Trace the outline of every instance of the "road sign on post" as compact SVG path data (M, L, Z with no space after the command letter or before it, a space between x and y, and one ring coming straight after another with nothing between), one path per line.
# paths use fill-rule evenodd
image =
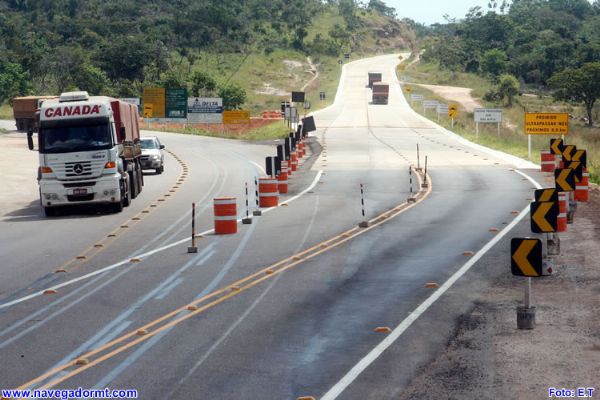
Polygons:
M448 108L448 116L451 120L451 126L453 129L454 124L454 120L458 117L458 104L452 103L454 104L450 104Z
M542 246L542 242L540 239L528 238L513 238L511 241L511 271L514 276L534 277L538 277L542 276L543 265Z
M292 94L292 102L297 103L303 103L305 100L305 93L303 92L297 91L293 91Z
M531 135L567 135L569 130L569 117L568 113L525 113L525 121L524 125L525 133L528 137L528 155L531 159Z
M164 88L154 88L148 87L143 89L143 97L144 113L147 118L165 118L165 93L166 93ZM147 115L147 111L149 111L151 115ZM151 107L146 107L147 105L151 105Z
M568 162L573 161L573 156L577 149L575 145L565 145L562 152L563 160L564 162Z
M324 91L320 91L319 94L320 100L323 101L325 100L325 93Z
M576 161L581 162L583 167L587 169L587 154L586 150L585 150L580 149L576 150L572 156L572 161Z
M555 169L555 181L556 187L558 191L569 192L574 191L576 183L575 180L575 172L571 169Z
M187 89L183 88L167 88L166 91L166 118L187 118Z
M557 189L553 188L544 188L546 189L541 189L535 190L534 195L535 201L538 202L558 202L558 193Z
M496 123L497 125L498 137L500 134L500 126L502 122L502 109L496 109L476 108L474 111L474 118L476 125L476 136L478 139L479 133L479 123Z
M531 226L531 231L535 233L552 233L557 231L559 209L558 202L532 202L530 206Z
M551 139L550 142L550 146L551 154L556 155L562 155L562 154L564 147L563 140L561 139Z

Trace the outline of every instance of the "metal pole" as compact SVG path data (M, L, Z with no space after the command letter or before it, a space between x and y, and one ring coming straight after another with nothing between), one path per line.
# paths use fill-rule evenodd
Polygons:
M256 216L260 216L262 215L262 211L260 210L259 203L259 196L258 179L255 177L254 181L255 185L255 200L256 210L253 211L253 215Z
M417 170L420 170L420 156L419 149L419 145L418 143L416 144L417 148Z
M361 196L361 200L362 216L364 219L365 215L364 200L364 194L363 185L361 182L360 186Z
M197 249L195 241L196 237L195 230L195 203L192 203L192 240L191 247L188 247L187 252L190 253L197 253Z
M246 216L242 221L243 224L250 224L252 223L252 219L249 216L249 199L248 182L245 182L245 194L246 212Z
M528 309L531 308L531 277L528 277L527 280L525 287L524 300L524 307Z
M476 137L478 140L479 134L479 122L476 122Z
M454 117L452 117L451 120L451 126L453 130L454 124Z
M427 170L428 156L425 156L425 161L424 178L424 182L421 186L425 188L428 187L427 178Z
M497 136L500 137L500 124L501 126L500 122L498 122L497 127Z
M531 135L528 135L528 158L531 159Z

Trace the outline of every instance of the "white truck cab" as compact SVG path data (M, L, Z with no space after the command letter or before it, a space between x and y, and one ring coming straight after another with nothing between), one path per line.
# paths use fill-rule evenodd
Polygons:
M124 103L108 97L91 97L85 92L70 92L61 94L60 99L44 101L39 110L39 174L40 200L46 215L54 215L58 207L84 203L108 203L114 211L120 211L140 192L143 182L141 171L139 141L139 128L137 120L137 107L133 115L129 115L131 109ZM32 139L29 144L32 148Z

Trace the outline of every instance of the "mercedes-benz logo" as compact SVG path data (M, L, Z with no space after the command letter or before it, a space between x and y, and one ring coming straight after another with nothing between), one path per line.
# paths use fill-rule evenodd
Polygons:
M75 174L79 175L83 173L84 169L82 165L80 164L76 164L73 166L73 170Z

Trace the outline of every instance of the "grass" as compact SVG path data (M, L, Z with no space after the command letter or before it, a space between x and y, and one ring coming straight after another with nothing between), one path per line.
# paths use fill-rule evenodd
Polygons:
M12 120L14 118L13 113L12 107L7 103L0 105L0 119L8 120Z
M568 112L575 115L581 115L581 109L568 104L554 102L551 97L521 96L517 99L517 104L510 108L504 107L503 117L504 121L498 137L496 124L480 124L478 138L472 113L461 112L456 120L452 129L451 121L443 115L438 122L433 110L429 110L425 115L423 109L416 104L414 110L448 129L473 142L517 156L524 159L528 159L528 141L523 129L525 112ZM570 132L565 141L570 144L575 144L579 148L587 150L588 168L590 175L590 180L595 183L600 183L600 129L596 127L590 128L576 119L570 121ZM549 148L549 143L552 136L540 135L532 135L532 151L530 161L540 163L540 150ZM436 95L431 91L421 87L418 91L428 99L448 102L448 100ZM457 82L454 86L462 86L471 79L475 81L480 78L469 78ZM497 107L499 106L481 101L482 105L486 107Z

